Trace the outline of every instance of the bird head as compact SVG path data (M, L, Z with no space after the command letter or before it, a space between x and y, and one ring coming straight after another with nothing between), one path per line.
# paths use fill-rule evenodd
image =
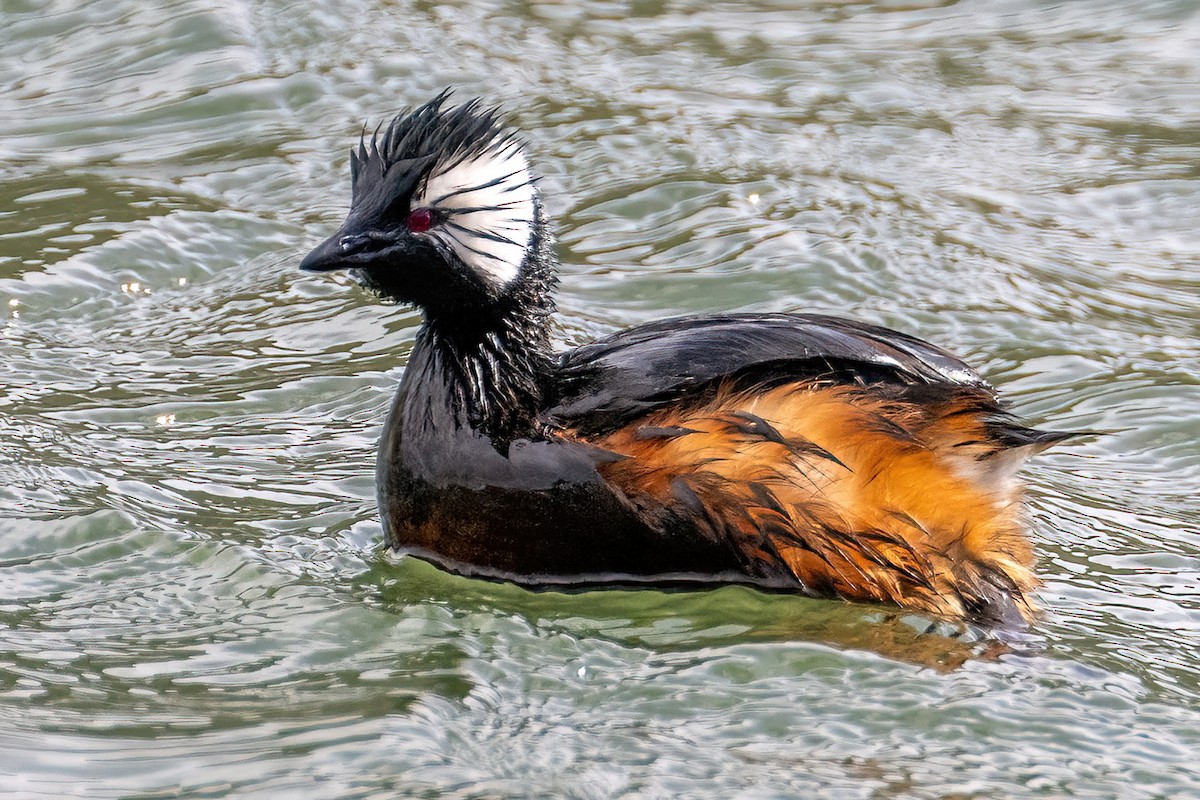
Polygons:
M300 267L310 271L352 269L362 283L386 297L421 307L430 316L471 314L501 305L513 297L531 292L530 278L540 278L536 291L549 291L549 265L536 263L548 253L540 202L520 140L500 120L496 109L483 108L477 99L458 106L448 106L448 91L413 110L402 114L368 140L364 133L351 157L352 197L350 212L340 229L306 256Z

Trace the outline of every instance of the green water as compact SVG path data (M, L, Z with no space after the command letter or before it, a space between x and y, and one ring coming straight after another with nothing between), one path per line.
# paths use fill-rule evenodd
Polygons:
M0 3L0 796L20 798L1104 798L1200 797L1200 5L1192 2L680 2L157 2L11 2ZM898 327L964 354L1033 422L1108 433L1043 456L1027 471L1045 617L1006 654L981 639L920 635L925 623L878 609L726 589L712 592L540 594L452 577L383 552L373 499L374 443L415 331L414 313L377 304L346 279L298 274L297 260L342 219L348 200L348 149L359 130L450 85L505 106L526 133L564 256L561 335L565 343L670 314L710 310L822 310Z

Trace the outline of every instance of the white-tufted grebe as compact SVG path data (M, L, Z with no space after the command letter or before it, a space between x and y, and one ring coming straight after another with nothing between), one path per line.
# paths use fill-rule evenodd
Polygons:
M542 586L743 583L806 594L891 603L940 616L1018 625L1032 616L1033 552L1023 526L1017 470L1026 457L1072 434L1024 427L1000 407L995 391L960 359L926 342L885 328L814 314L725 315L671 319L637 327L563 353L552 352L549 333L557 262L535 180L516 135L476 101L450 107L446 92L394 121L352 153L353 198L343 227L302 261L306 271L352 268L363 283L384 296L419 307L425 316L384 432L378 460L378 494L389 544L457 573Z

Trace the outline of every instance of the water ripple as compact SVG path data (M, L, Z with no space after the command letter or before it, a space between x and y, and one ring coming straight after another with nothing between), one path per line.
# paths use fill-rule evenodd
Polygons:
M748 3L428 3L328 2L85 4L55 1L7 7L0 53L0 650L0 777L13 797L701 797L1194 796L1197 786L1200 618L1200 389L1200 249L1193 228L1200 211L1200 16L1189 2ZM1039 458L1028 474L1045 617L1029 638L1006 643L884 610L747 592L539 594L461 579L381 553L372 475L376 436L415 332L414 313L378 306L344 278L299 276L294 264L345 213L348 146L361 129L449 85L503 103L526 133L564 254L561 340L571 342L669 314L736 309L829 311L902 328L966 355L1031 420L1097 434Z

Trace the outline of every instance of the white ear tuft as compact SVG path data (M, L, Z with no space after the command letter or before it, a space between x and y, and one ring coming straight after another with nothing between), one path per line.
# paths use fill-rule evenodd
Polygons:
M445 220L428 232L450 246L462 261L497 291L508 286L518 275L532 236L535 222L534 187L526 159L517 140L506 136L476 155L435 167L420 190L413 196L411 209L431 208Z

